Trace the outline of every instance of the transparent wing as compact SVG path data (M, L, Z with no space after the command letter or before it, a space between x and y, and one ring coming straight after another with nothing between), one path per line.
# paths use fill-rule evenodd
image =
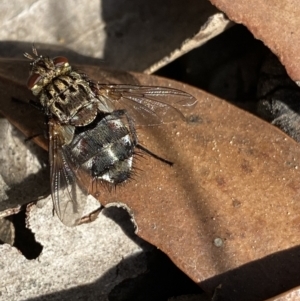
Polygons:
M198 101L191 95L180 90L164 87L144 86L122 85L109 85L99 84L98 95L100 99L108 102L112 102L116 109L125 109L134 120L136 125L154 125L171 122L180 119L185 119L185 113L192 110Z
M68 226L76 226L82 216L83 210L87 200L87 194L78 186L78 179L75 174L74 167L67 156L64 153L62 146L65 140L71 138L67 135L72 135L69 130L74 127L58 125L53 119L49 121L49 158L50 164L51 186L51 193L55 211L61 221Z

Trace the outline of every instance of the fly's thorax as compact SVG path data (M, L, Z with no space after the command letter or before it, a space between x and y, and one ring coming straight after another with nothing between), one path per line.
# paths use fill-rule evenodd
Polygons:
M41 92L39 96L40 102L43 107L45 107L46 111L57 117L62 124L69 124L75 126L84 126L92 122L95 118L97 114L99 100L90 87L89 82L78 73L76 72L72 72L67 75L61 75L53 79Z
M34 95L38 97L41 105L44 109L46 114L51 118L56 117L58 121L64 125L81 126L85 126L91 123L96 117L98 113L109 113L113 112L114 108L110 100L104 97L100 98L99 89L98 84L93 83L86 75L72 70L66 57L58 57L51 59L47 57L39 56L35 48L33 51L35 57L27 53L24 55L31 60L32 60L30 74L27 85Z
M61 124L69 124L75 126L85 126L91 123L96 117L98 113L109 113L113 112L114 108L109 100L100 98L98 94L94 93L97 91L97 86L86 78L86 76L74 71L73 70L70 74L57 76L45 87L41 91L39 96L41 104L49 114L56 116Z
M31 65L30 76L28 79L27 86L32 92L35 96L39 96L41 92L48 84L52 82L53 79L59 76L66 75L70 74L73 70L65 58L60 57L52 59L45 57L38 57Z

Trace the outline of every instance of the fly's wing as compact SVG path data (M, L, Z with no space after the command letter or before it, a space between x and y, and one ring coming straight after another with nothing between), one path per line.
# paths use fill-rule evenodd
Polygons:
M70 126L63 126L52 120L49 121L49 159L50 163L51 189L52 199L56 213L61 221L68 226L76 226L82 216L83 210L87 200L87 194L78 186L78 179L76 175L74 166L68 157L64 154L63 145L73 137L74 131L74 127Z
M158 125L158 124L171 122L180 119L185 119L184 112L191 111L198 101L191 95L180 90L164 87L141 86L123 85L111 85L99 84L98 97L105 102L112 102L116 109L125 109L134 120L136 125Z

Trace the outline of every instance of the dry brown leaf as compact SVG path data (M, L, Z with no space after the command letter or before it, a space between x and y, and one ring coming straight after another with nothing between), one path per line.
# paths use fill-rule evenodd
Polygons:
M100 187L97 196L102 205L123 205L129 209L137 226L137 234L165 252L174 262L180 268L204 289L211 293L221 283L221 293L227 296L234 292L231 300L260 300L278 294L278 286L284 291L293 286L300 267L298 241L300 204L298 200L300 189L299 181L300 151L297 143L276 128L257 118L207 93L180 83L156 77L139 74L131 74L134 78L144 85L167 86L183 90L190 93L198 99L198 104L186 124L175 123L154 128L137 129L141 143L154 152L175 163L173 168L149 156L136 160L136 165L139 170L136 177L124 186L111 193ZM23 99L29 97L25 87L21 84L26 76L24 63L16 62L3 63L0 68L0 84L5 96L2 100L1 111L26 134L36 133L37 127L37 111L29 107L22 109L26 118L17 110L17 106L10 109L12 96ZM100 79L99 68L95 67L82 68L94 79ZM19 68L17 74L14 73L16 63Z
M300 38L297 32L300 25L299 17L300 11L300 5L299 1L291 0L283 0L265 1L257 0L253 1L241 0L236 1L222 0L209 0L222 11L226 13L229 18L237 23L243 23L253 33L256 38L262 40L279 58L282 64L285 66L288 73L292 79L296 81L300 79Z
M286 292L272 298L265 300L266 301L296 301L300 299L300 287L296 287Z

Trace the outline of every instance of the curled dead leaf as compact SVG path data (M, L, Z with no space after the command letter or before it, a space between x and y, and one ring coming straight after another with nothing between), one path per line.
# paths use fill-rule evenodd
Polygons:
M283 289L293 285L300 264L290 258L294 270L273 277L272 270L278 268L269 257L287 260L289 252L293 247L294 258L298 258L300 251L296 248L298 242L300 202L298 202L300 189L299 181L300 153L297 143L274 127L259 119L207 93L180 83L152 76L131 73L127 78L143 85L166 86L186 91L198 99L198 105L189 117L187 123L173 123L153 128L138 128L138 135L141 143L155 153L173 162L173 168L149 156L145 156L135 161L139 171L133 180L111 192L104 189L94 191L94 196L104 205L121 205L129 209L137 228L137 234L162 250L190 277L208 292L213 292L215 287L222 283L222 291L230 290L247 277L249 292L263 288L259 295L266 298L274 294L274 287L280 284ZM9 120L28 136L36 133L43 118L35 109L27 105L12 104L11 98L25 99L29 96L24 85L24 62L14 62L0 64L0 84L5 96L2 100L1 111ZM92 78L100 80L104 73L96 67L81 67ZM261 286L264 276L260 272L262 264L272 286ZM41 137L35 137L36 142L46 148L46 141ZM17 64L19 73L11 75L7 70L14 70L13 64ZM242 296L246 300L245 291L236 293L236 300ZM118 72L109 73L118 77Z

